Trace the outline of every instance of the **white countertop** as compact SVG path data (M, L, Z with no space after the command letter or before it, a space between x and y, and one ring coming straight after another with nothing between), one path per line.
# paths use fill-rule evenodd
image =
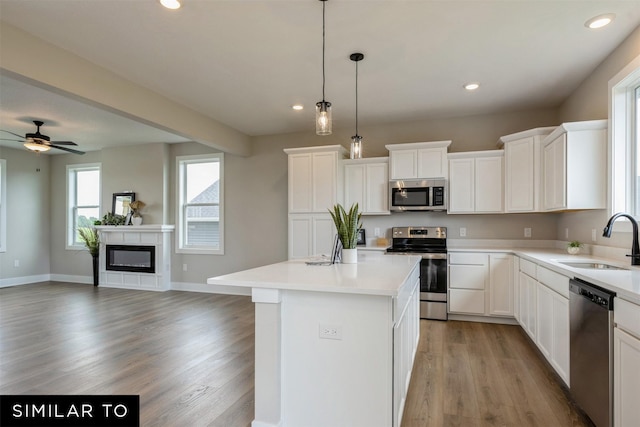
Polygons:
M207 279L208 284L257 288L326 292L390 296L394 297L398 295L398 290L406 280L413 269L421 260L420 256L390 255L377 252L358 252L358 264L307 265L304 260L292 260L251 269Z
M449 249L449 252L494 252L511 253L545 267L560 274L570 277L576 277L617 293L617 296L640 305L640 267L630 265L630 260L625 263L615 260L587 255L570 255L565 251L557 249L511 248L501 250L492 246L492 248L463 248ZM607 270L576 268L565 265L558 261L582 262L598 262L626 268L629 270Z

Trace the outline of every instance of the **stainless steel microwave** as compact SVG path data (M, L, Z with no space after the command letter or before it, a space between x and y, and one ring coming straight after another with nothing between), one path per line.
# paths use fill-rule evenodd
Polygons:
M447 211L447 195L446 180L442 179L419 179L417 180L394 180L390 181L389 190L390 201L389 205L392 212L412 211Z

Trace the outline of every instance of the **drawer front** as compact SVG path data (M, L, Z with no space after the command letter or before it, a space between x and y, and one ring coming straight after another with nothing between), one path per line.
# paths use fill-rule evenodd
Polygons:
M537 265L534 263L525 259L521 258L520 261L520 271L535 279L537 279L536 269Z
M618 327L626 331L640 339L640 306L622 299L616 297L614 303L614 320Z
M451 289L449 296L449 311L452 313L459 313L483 315L485 314L485 295L484 291L460 289Z
M458 253L454 252L449 254L449 263L452 264L480 265L488 265L488 255L485 253Z
M452 289L466 289L485 290L486 266L482 265L451 265L449 268L449 287Z
M566 298L569 298L569 278L560 274L543 267L539 266L537 268L537 278L539 282Z

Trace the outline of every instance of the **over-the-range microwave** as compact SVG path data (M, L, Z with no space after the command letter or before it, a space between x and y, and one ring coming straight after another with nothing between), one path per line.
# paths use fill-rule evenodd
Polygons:
M447 211L447 192L445 179L417 179L415 180L394 180L390 181L389 190L390 201L389 205L392 212L414 211Z

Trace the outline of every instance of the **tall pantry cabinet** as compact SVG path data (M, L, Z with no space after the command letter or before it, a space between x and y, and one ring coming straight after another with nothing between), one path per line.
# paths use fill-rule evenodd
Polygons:
M333 222L329 212L331 208L342 200L342 173L341 160L345 158L347 152L342 146L337 145L314 147L284 149L288 157L288 259L305 258L316 255L331 253L335 234Z

